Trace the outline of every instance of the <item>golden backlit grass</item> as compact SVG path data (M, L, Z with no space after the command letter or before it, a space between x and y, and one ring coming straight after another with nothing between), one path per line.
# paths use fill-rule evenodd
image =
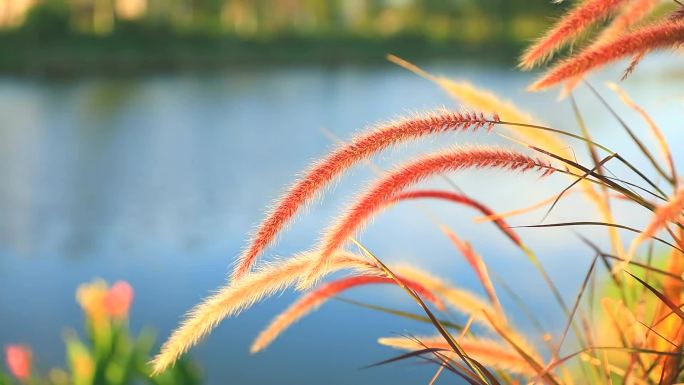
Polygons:
M618 115L618 122L650 163L648 170L640 170L618 153L592 139L574 99L570 99L581 134L542 125L512 103L470 83L433 75L394 55L388 59L440 86L471 112L442 110L374 126L341 144L301 174L254 233L227 284L191 311L163 346L153 363L154 373L160 373L227 317L235 316L257 302L291 287L306 292L275 319L254 341L252 352L263 350L294 323L345 291L373 284L391 284L403 289L425 315L355 301L361 306L419 322L429 323L439 334L434 337L396 337L379 339L380 344L407 351L380 364L419 359L439 366L431 384L447 371L470 384L485 385L540 383L555 385L588 384L672 384L681 382L684 312L681 308L684 278L684 196L675 167L676 145L671 146L651 116L615 84L610 86L621 100L639 115L654 137L661 157L654 156ZM526 254L540 272L548 287L538 295L552 294L565 313L565 329L547 333L541 319L516 292L528 273L524 272L510 285L493 275L486 257L476 253L472 245L443 223L435 227L435 234L446 237L471 267L446 281L414 265L386 265L355 238L373 218L395 203L429 198L475 209L496 225L496 230ZM677 48L684 42L684 6L667 15L651 20L658 2L651 0L584 0L575 5L551 30L524 53L520 66L528 68L541 64L594 28L601 30L589 43L559 62L529 88L538 90L564 84L567 91L579 84L586 74L623 57L640 58L651 50ZM514 133L516 149L475 146L460 146L420 155L378 175L329 223L314 250L253 269L259 257L301 210L347 170L390 147L436 134L480 129L489 131L500 127ZM504 219L542 207L550 209L577 184L602 219L526 226L533 227L607 226L612 252L602 250L602 243L580 235L577 253L592 252L595 256L570 307L534 253ZM554 173L566 174L573 182L565 190L534 205L497 214L488 205L457 190L420 189L419 183L467 169L480 173L492 170L508 173L522 171L544 176ZM644 229L614 221L612 198L637 207L652 219ZM482 285L484 297L453 283L472 273ZM516 312L522 312L541 335L528 335L515 326ZM578 142L592 161L588 166L578 160L569 140ZM637 255L641 245L652 239L667 250L655 254L652 247ZM636 233L626 254L618 230ZM352 269L351 275L321 283L330 273ZM343 250L350 239L364 252L362 257ZM618 162L628 174L616 177L610 168ZM451 321L452 311L467 319L465 326ZM524 193L536 194L535 186L527 186ZM513 305L499 297L505 291ZM599 266L603 266L603 275L597 277ZM501 186L512 191L520 186Z

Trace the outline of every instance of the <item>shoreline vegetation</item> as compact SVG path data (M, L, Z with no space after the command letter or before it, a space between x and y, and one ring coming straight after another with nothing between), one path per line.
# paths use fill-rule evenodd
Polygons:
M353 7L347 2L307 3L301 0L286 2L274 0L253 3L236 0L224 1L194 1L179 8L171 3L148 0L112 0L82 3L90 6L75 6L72 0L35 0L34 5L11 25L0 25L0 76L43 76L118 75L209 70L243 66L369 64L384 63L386 54L393 53L407 58L486 61L511 66L522 49L544 29L548 19L565 8L542 2L531 7L527 2L490 0L474 2L468 1L443 4L415 0L379 7L373 1L359 3L362 7ZM141 5L134 14L119 7L129 3Z
M329 65L350 64L371 65L386 62L386 55L391 53L410 58L415 57L422 60L439 59L469 61L475 56L492 64L511 65L525 44L521 41L501 43L485 43L477 46L451 41L430 41L419 36L404 36L387 39L376 39L350 36L340 37L312 38L295 36L258 40L246 40L230 36L223 37L183 36L162 36L137 39L115 36L100 37L88 36L73 36L52 40L38 40L18 34L0 34L0 44L3 48L0 58L0 76L70 76L87 74L98 75L130 75L152 73L205 71L244 66L317 65Z

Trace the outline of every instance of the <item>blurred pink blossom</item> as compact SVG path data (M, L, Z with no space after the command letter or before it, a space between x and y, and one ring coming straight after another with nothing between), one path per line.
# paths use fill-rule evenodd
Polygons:
M127 317L129 312L130 306L132 302L134 294L134 291L130 284L124 281L117 281L108 290L104 300L107 313L114 318L122 319Z
M5 349L7 366L11 374L21 381L25 381L29 379L31 375L32 357L32 352L27 346L19 345L8 345Z

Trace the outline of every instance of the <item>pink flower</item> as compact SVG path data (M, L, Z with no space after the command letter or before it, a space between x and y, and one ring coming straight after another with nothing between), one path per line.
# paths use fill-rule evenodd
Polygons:
M27 346L19 345L8 345L5 350L7 366L11 374L21 381L27 381L31 375L32 357L32 352Z
M109 315L115 318L122 319L127 317L129 312L130 306L133 299L134 293L133 289L130 284L124 281L116 281L107 292L104 301L106 310Z

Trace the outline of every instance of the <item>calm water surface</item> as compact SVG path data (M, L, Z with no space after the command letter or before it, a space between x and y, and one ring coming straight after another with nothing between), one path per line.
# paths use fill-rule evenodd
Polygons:
M304 166L330 149L332 143L323 128L344 139L368 124L416 111L456 105L431 83L389 65L376 67L242 69L202 76L184 75L121 79L84 79L64 81L0 80L0 345L22 341L35 347L39 367L61 364L63 358L62 331L80 324L80 312L73 295L78 284L96 277L129 280L137 291L131 319L135 329L151 324L164 339L185 311L224 281L230 264L266 207ZM399 384L427 383L433 368L404 364L364 370L358 368L396 354L376 344L376 337L400 334L432 334L432 328L335 301L298 323L264 353L250 357L247 347L262 327L297 296L289 291L223 323L192 355L201 362L210 384L394 383ZM546 289L525 258L487 224L473 224L471 211L434 202L404 203L382 214L360 238L369 248L388 262L412 262L476 292L482 292L468 267L439 232L433 218L448 224L485 256L491 270L518 290L548 327L558 329L564 322ZM679 164L684 134L681 61L668 56L650 60L624 87L652 113L672 143ZM523 89L534 77L505 69L472 64L430 63L428 69L474 82L503 94L555 127L576 131L576 125L568 102L555 102L555 94L526 94ZM520 207L557 192L568 182L564 177L511 176L496 172L454 174L456 185L500 211ZM285 256L312 247L324 225L374 176L368 167L360 166L296 222L264 257ZM574 297L592 256L568 230L519 230L540 256L568 299ZM597 140L631 158L650 171L607 112L584 90L578 91L578 102ZM374 161L381 168L424 151L461 143L507 142L496 135L462 134L441 136L383 154ZM418 310L398 289L378 287L351 291L349 297L412 311ZM652 144L641 121L602 86L604 80L618 77L619 67L593 80L626 119ZM556 209L547 221L592 219L592 210L578 208L579 200L572 197ZM638 227L646 219L642 211L625 208L619 218ZM515 224L539 224L543 211L510 220ZM581 229L599 242L603 230ZM582 144L572 143L579 159L585 159ZM515 320L523 330L532 330L521 315ZM446 187L438 179L428 185ZM615 174L629 175L615 165ZM509 298L503 301L516 314Z

